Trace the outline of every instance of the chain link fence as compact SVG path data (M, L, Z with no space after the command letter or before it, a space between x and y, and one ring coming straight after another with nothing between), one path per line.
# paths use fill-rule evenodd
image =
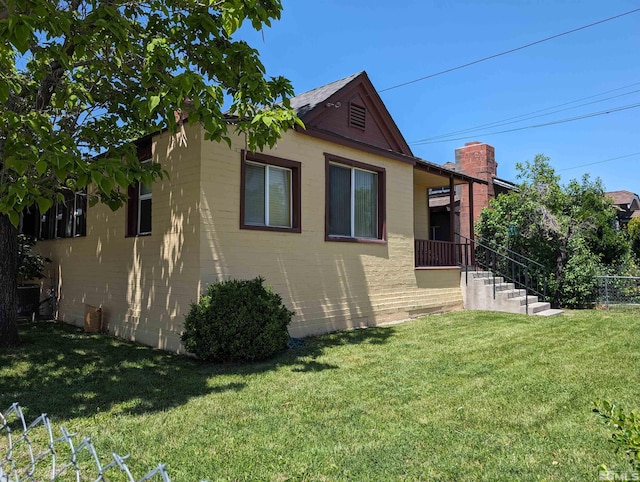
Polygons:
M599 296L597 301L598 305L608 309L612 307L640 308L640 277L624 276L597 276L599 288Z
M160 464L139 479L135 478L125 462L129 456L123 456L113 453L107 463L103 464L90 438L84 438L75 444L76 434L69 433L64 427L60 427L60 437L55 437L50 421L46 414L42 414L28 425L25 420L22 409L18 403L14 403L4 413L0 413L0 482L71 481L91 480L101 482L112 480L132 482L141 482L156 478L166 482L171 481L164 465Z

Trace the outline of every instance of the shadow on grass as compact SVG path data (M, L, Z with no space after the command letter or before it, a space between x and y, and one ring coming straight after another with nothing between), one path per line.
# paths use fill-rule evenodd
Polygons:
M225 376L235 375L242 376L286 368L299 372L314 372L340 368L336 365L322 362L319 358L329 349L336 346L368 343L385 344L395 331L392 327L363 329L298 340L297 346L269 360L250 364L215 364L203 362L101 335L86 335L78 328L51 322L21 325L21 347L0 352L0 411L4 411L14 402L19 402L29 419L45 412L54 420L84 417L110 410L117 405L119 411L133 415L165 410L184 404L191 398L217 392L240 391L248 385L242 378L230 382Z

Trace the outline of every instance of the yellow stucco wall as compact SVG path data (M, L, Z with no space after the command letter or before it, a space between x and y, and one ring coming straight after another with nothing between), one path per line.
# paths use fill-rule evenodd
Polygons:
M169 177L153 184L152 235L136 237L125 237L126 208L113 212L108 207L99 204L87 210L87 236L39 242L38 249L53 260L49 270L59 289L58 319L82 326L85 303L103 307L103 317L110 333L156 347L178 351L185 312L199 294L199 241L198 190L199 176L200 129L188 129L188 147L180 147L165 133L153 139L153 159L169 172Z
M235 142L230 150L218 144L204 143L202 155L201 211L202 215L200 265L203 285L224 279L262 276L297 314L289 330L294 337L403 319L420 313L458 309L463 306L459 283L438 282L439 272L432 272L433 284L427 289L419 287L414 268L413 230L414 222L413 167L408 164L334 144L295 132L290 132L267 154L302 163L302 233L279 233L239 229L242 139ZM325 153L386 168L386 211L388 244L369 244L325 241Z
M414 231L416 239L426 240L430 239L429 227L430 223L429 217L428 194L428 187L418 184L414 184L413 189L413 198L414 202L413 206L414 210Z
M235 138L231 150L225 145L203 140L200 127L190 127L187 131L188 147L177 146L167 133L154 138L153 156L169 173L169 178L153 184L153 226L151 236L125 238L125 209L114 212L100 205L88 209L87 237L41 242L38 248L53 259L50 272L60 286L59 319L82 325L85 303L102 307L110 333L168 350L181 351L180 337L186 312L207 284L223 279L262 276L296 313L289 332L295 337L400 320L426 313L462 309L462 292L450 270L419 271L414 269L414 210L421 201L413 194L414 178L411 165L320 140L297 132L286 133L276 147L264 153L302 163L302 233L282 233L240 229L240 167L244 138ZM386 194L387 244L325 242L325 153L386 168ZM429 229L420 221L418 230Z

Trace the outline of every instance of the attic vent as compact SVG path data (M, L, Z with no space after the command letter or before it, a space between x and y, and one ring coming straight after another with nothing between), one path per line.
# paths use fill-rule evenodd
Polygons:
M349 122L351 127L356 127L361 129L365 129L366 121L366 111L365 107L352 103L350 105L349 118Z

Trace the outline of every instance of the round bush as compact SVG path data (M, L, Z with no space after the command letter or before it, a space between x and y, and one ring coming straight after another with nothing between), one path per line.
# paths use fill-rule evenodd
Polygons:
M198 303L192 303L189 313L185 316L185 330L181 338L186 349L201 359L219 362L232 361L254 361L268 358L285 349L289 339L287 327L295 313L285 307L281 297L263 285L264 278L258 277L251 280L230 280L210 285L205 295L201 297Z

